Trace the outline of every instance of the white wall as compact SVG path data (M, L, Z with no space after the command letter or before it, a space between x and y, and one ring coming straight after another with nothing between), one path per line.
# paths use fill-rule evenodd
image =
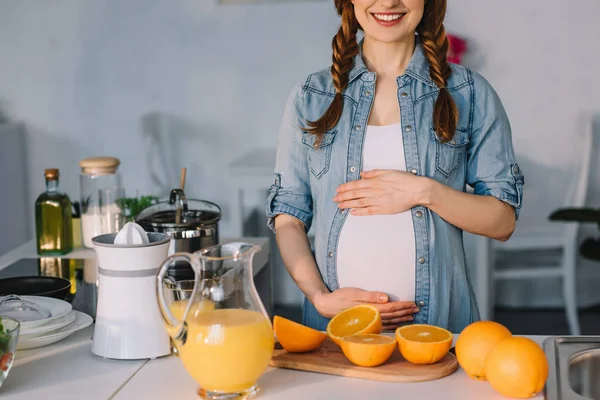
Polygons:
M178 184L177 171L182 166L188 167L187 195L212 200L231 208L232 191L223 183L225 166L235 157L255 147L274 147L283 104L292 86L310 72L327 66L330 61L330 42L338 23L331 1L291 1L287 4L263 3L241 6L218 6L215 0L141 0L93 2L70 0L5 2L0 2L0 103L7 104L13 116L29 125L29 204L43 188L43 169L52 166L61 167L62 185L74 199L78 197L78 159L97 154L115 155L123 160L121 169L129 194L160 192ZM526 198L519 229L543 220L548 213L561 204L564 187L560 180L576 160L570 152L582 112L600 110L600 81L595 74L600 58L593 39L600 37L600 3L594 0L580 0L569 6L560 1L473 0L451 0L447 22L448 31L467 37L472 52L465 62L488 78L501 96L511 120L515 146L526 177ZM595 188L593 204L600 203L600 189ZM582 285L592 285L589 279L582 279Z
M29 229L30 221L35 218L33 210L27 206L27 177L28 173L26 169L27 163L25 132L23 124L0 123L0 227L0 256L18 246L33 237Z

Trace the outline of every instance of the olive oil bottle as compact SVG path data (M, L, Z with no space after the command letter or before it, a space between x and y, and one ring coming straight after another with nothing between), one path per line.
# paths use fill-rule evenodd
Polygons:
M46 181L46 191L37 198L35 205L35 212L37 251L39 255L63 255L71 252L73 248L72 217L72 206L69 197L65 194L59 191L59 169L46 169L44 174Z

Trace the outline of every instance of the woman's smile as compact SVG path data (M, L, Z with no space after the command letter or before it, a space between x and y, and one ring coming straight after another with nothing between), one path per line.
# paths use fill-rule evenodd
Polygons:
M390 12L384 12L380 13L371 13L375 21L381 25L386 27L393 26L397 24L402 20L406 13Z

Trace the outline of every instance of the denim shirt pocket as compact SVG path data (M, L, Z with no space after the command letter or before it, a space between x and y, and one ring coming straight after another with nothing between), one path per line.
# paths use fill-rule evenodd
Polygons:
M469 136L467 130L456 129L454 136L449 142L442 142L439 138L435 131L431 128L430 130L435 144L435 150L436 158L435 163L437 171L446 177L449 177L457 169L464 158L467 150L467 145L469 142Z
M319 180L329 169L332 149L332 144L334 140L337 130L333 130L326 133L318 147L315 146L316 135L305 132L303 132L302 141L303 144L309 147L307 152L309 167L312 174Z

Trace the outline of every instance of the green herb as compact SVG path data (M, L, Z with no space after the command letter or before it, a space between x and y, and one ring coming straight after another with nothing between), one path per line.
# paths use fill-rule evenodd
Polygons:
M8 353L10 350L9 346L11 338L10 334L6 331L2 323L2 319L0 316L0 355L5 354L3 353Z
M134 217L140 213L141 211L150 206L156 204L158 198L154 196L139 196L141 197L125 198L119 199L117 202L120 208L124 209L126 217L127 222L133 221Z

